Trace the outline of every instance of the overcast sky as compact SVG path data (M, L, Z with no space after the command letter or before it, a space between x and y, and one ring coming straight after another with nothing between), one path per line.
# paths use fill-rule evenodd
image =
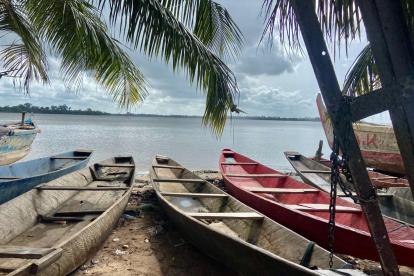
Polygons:
M270 49L258 44L264 28L263 19L260 15L262 0L219 0L229 11L244 34L246 41L240 60L229 64L236 75L241 93L240 98L240 107L250 115L255 116L259 115L289 117L317 117L315 98L319 90L309 60L306 56L287 56L283 49L277 43ZM157 60L149 60L138 52L131 52L131 56L134 61L144 73L150 85L150 94L142 105L131 111L138 113L202 115L204 108L204 98L202 92L189 85L183 73L173 73L171 67ZM15 89L10 79L4 78L0 80L0 89L1 105L13 105L27 102L37 105L45 106L66 104L75 109L89 107L93 109L111 112L121 112L101 88L92 81L88 80L84 82L83 89L77 93L67 91L60 78L58 69L59 60L50 59L50 73L51 81L50 85L44 86L36 84L32 86L30 96L26 96L22 92ZM352 44L349 50L349 56L342 55L336 59L335 68L341 85L346 72L359 52L366 43L365 38L362 42L357 41Z

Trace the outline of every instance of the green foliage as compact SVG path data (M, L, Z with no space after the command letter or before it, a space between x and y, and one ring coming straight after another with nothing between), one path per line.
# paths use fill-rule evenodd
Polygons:
M335 50L341 50L341 43L344 43L347 52L349 42L360 36L360 28L362 23L359 10L356 6L355 1L351 0L341 0L337 1L327 0L315 0L315 11L318 16L322 30L327 40L333 44ZM282 44L287 44L295 50L301 49L299 34L299 26L294 13L290 0L264 0L262 11L265 17L266 23L262 39L268 34L269 36L269 41L273 41L273 36L275 32L275 27L277 28L280 40Z
M117 40L109 36L107 27L100 17L108 11L103 8L108 7L112 24L119 24L123 37L129 43L150 57L160 57L173 66L174 70L183 69L187 72L188 78L206 93L206 107L203 121L205 125L210 125L217 134L222 133L229 110L238 111L233 101L238 92L236 80L232 72L220 58L236 58L242 46L243 38L240 31L226 10L216 2L209 0L63 0L56 1L44 0L0 0L0 31L16 33L22 42L2 50L0 54L0 60L6 69L12 69L16 76L26 76L25 87L28 92L31 79L41 79L47 83L46 58L42 47L43 43L62 59L61 71L68 86L77 89L81 87L84 73L89 73L106 89L121 106L126 107L141 102L147 94L147 85L142 74L125 53Z
M206 106L203 121L205 125L210 124L218 136L223 131L228 111L235 110L234 98L238 93L238 89L235 76L222 60L217 56L194 34L182 23L177 18L183 18L187 24L191 24L191 15L188 11L198 10L200 6L196 5L194 1L166 1L162 2L155 0L125 0L119 1L97 0L101 9L108 5L110 9L110 19L113 24L119 24L126 40L151 57L157 56L163 58L165 62L172 64L174 70L185 69L190 82L196 82L197 86L206 92ZM211 45L223 45L228 43L218 40L216 44L212 43ZM223 46L218 46L218 52L228 49ZM205 35L204 39L214 41L213 36L209 38ZM196 27L203 20L198 17ZM169 6L174 7L170 11ZM223 33L221 37L227 37Z

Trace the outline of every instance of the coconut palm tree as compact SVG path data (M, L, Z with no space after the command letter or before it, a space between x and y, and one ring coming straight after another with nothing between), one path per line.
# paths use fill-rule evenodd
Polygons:
M206 105L203 121L205 125L210 125L218 135L222 132L229 110L237 111L234 101L238 91L235 76L222 60L237 57L242 46L243 39L239 29L223 6L211 0L25 0L0 0L0 33L3 39L8 35L11 42L1 46L0 57L0 66L4 69L3 74L20 78L22 86L26 92L30 92L30 83L34 80L48 83L48 52L61 58L61 71L68 86L77 89L81 88L83 74L89 73L101 86L105 88L120 106L127 107L142 101L147 94L148 85L141 71L130 59L119 40L111 36L106 21L113 27L120 30L120 38L134 49L142 52L151 57L158 57L173 65L174 70L183 69L187 74L188 80L206 93Z
M340 50L341 43L344 43L346 50L350 41L359 37L362 21L355 1L349 0L334 1L322 0L317 0L315 6L321 26L327 40L333 43L333 50ZM380 79L371 48L369 42L360 53L347 73L345 79L342 90L343 94L350 96L356 96L364 94L381 87ZM290 46L300 48L298 33L298 27L289 0L264 0L264 8L267 19L267 23L265 33L273 34L275 23L278 23L280 38L283 43L286 39ZM405 17L412 39L414 40L414 0L400 0L406 15Z

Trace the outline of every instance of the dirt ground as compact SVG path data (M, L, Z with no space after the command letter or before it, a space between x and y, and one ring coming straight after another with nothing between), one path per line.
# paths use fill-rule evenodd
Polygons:
M168 220L164 215L157 203L154 192L148 184L147 175L136 178L136 187L128 205L127 211L120 220L118 226L107 239L95 256L77 270L73 275L183 275L237 275L236 273L201 252L186 241ZM346 260L371 275L381 275L380 263L357 259L347 256L341 256ZM201 171L196 173L203 178L214 182L219 187L224 189L221 180L221 175L213 171ZM401 268L401 275L414 275L414 271L408 268Z

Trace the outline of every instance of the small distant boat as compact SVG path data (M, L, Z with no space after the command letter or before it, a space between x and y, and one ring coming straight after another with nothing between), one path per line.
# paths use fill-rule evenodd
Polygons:
M381 182L376 187L379 188L377 193L382 213L387 216L409 224L414 225L414 202L407 199L409 193L409 188L396 188L380 189L386 187L395 187L398 179L391 179L387 180L385 175L370 171L369 175L375 186L375 180ZM330 168L311 159L304 156L297 152L285 152L285 156L295 170L304 182L329 193L331 188L330 172ZM338 186L337 191L337 196L345 196ZM353 189L352 185L346 182L345 177L343 177L345 184L351 189ZM383 183L388 181L391 182L388 186Z
M358 122L353 124L353 128L361 151L362 156L367 166L381 171L403 175L405 171L401 155L399 150L394 132L391 126L382 125L363 122ZM319 93L316 101L320 117L329 145L332 150L333 140L333 129L331 120L323 103L321 95Z
M229 149L223 149L220 158L220 168L226 186L231 194L244 203L273 219L283 225L328 249L328 227L330 195L327 193L263 165L251 159ZM351 255L363 259L379 260L376 249L371 237L365 217L359 205L337 197L336 204L336 220L334 249L336 253ZM414 267L414 227L389 218L383 218L399 265Z
M116 157L66 175L42 185L7 202L0 206L0 271L16 275L67 275L88 260L99 248L101 244L112 231L127 205L132 189L135 167L132 157Z
M170 219L190 242L208 255L229 267L246 275L324 275L329 268L329 252L245 205L212 184L202 179L170 158L162 156L156 156L150 170L151 181L161 204ZM334 255L333 262L333 271L350 266L345 262Z
M30 120L32 119L26 120L24 119L25 117L23 112L22 117L22 121L18 123L13 123L0 125L0 165L5 165L13 163L21 159L27 155L31 151L31 146L36 136L41 130Z
M22 194L30 190L37 185L47 182L74 171L85 167L89 161L92 151L84 150L77 150L64 153L18 163L6 166L0 166L0 204L1 204Z

